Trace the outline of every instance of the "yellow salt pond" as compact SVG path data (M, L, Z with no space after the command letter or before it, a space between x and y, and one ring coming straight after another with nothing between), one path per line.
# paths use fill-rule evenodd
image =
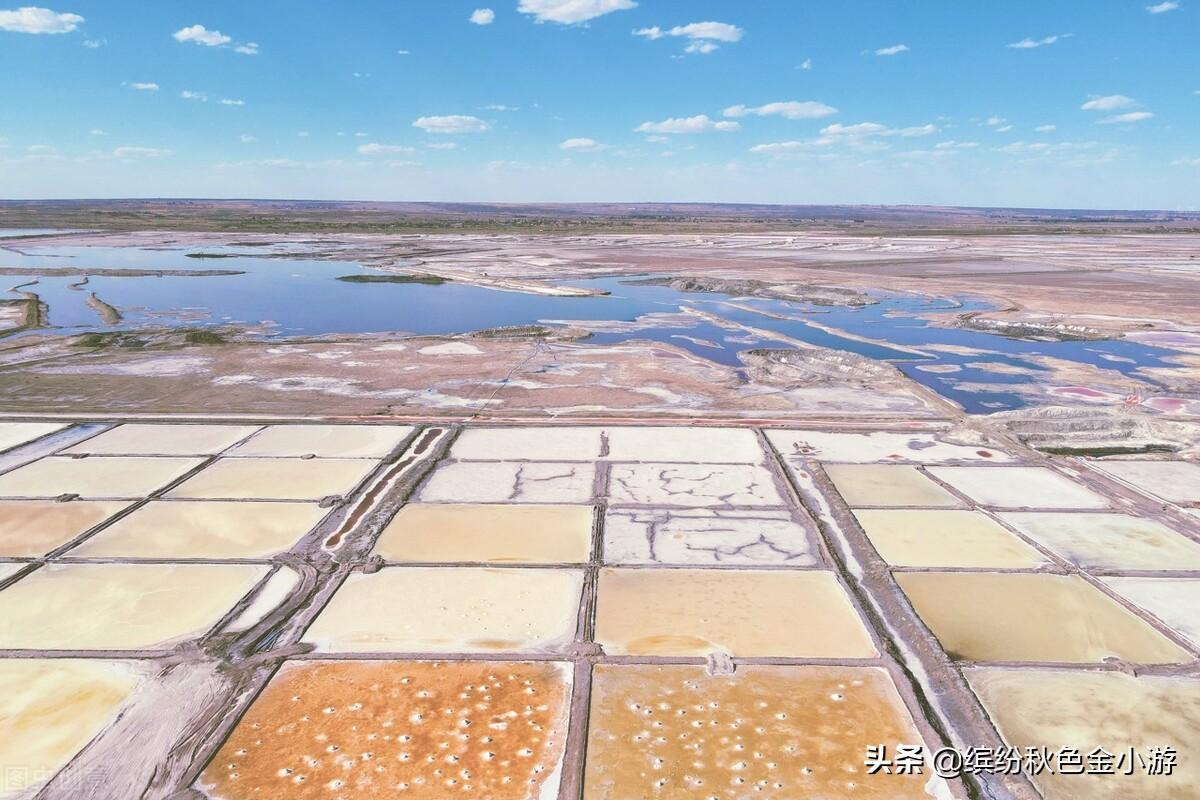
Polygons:
M956 510L862 509L854 512L871 542L882 558L892 565L912 567L956 567L1029 568L1044 563L1046 559L1037 551L990 518L978 512Z
M583 577L577 570L454 567L438 568L390 567L373 574L354 574L344 583L303 638L325 652L451 652L553 651L568 645L575 636Z
M47 457L0 476L0 497L29 498L51 498L66 494L75 494L85 498L142 498L175 480L202 463L202 459L186 458L117 457L91 457L85 458Z
M1036 748L1058 753L1065 747L1079 751L1085 766L1091 763L1088 756L1099 748L1111 755L1116 774L1071 774L1044 772L1033 779L1048 800L1189 800L1200 796L1200 760L1194 757L1200 750L1200 679L1142 676L1136 678L1119 672L986 668L964 670L968 681L1009 746ZM1171 774L1151 774L1140 759L1150 760L1150 747L1173 748L1178 758Z
M706 656L714 652L750 657L870 658L876 655L875 647L855 609L832 573L815 570L763 570L647 569L603 569L600 574L595 638L610 655Z
M1174 663L1192 660L1188 654L1142 620L1079 577L1047 574L1015 573L922 573L897 573L895 577L920 616L953 659L971 661L1098 662L1114 657L1137 663Z
M827 464L824 469L847 504L852 506L905 507L957 507L963 505L955 496L921 473L916 467L907 465L839 464Z
M286 551L299 539L316 525L327 512L315 504L285 502L271 503L210 501L159 501L146 504L66 553L69 558L220 559L261 559Z
M122 424L63 451L70 454L129 455L166 455L175 456L216 454L230 447L258 430L258 426L182 424Z
M390 561L411 562L483 562L540 563L585 562L590 558L593 521L593 508L588 506L534 505L411 504L402 508L385 529L376 546L375 553Z
M0 649L93 650L126 650L159 649L207 633L268 571L267 566L239 565L87 564L51 565L41 568L0 591Z
M231 451L230 456L298 457L310 455L325 458L383 458L411 432L412 427L388 425L279 425L268 427L243 444Z
M131 662L71 659L0 659L0 798L14 798L36 790L63 767L109 724L139 683L141 671Z
M319 500L328 496L347 495L374 467L376 462L362 459L302 458L222 458L167 493L170 498L204 499Z

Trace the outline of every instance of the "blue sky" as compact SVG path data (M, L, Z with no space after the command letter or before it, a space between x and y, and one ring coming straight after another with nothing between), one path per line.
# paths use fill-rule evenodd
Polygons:
M881 0L714 2L710 0L401 0L352 2L55 0L50 8L7 6L0 2L0 197L8 198L169 196L472 201L703 201L809 203L910 203L1008 206L1200 209L1200 0L1068 0L1000 3Z

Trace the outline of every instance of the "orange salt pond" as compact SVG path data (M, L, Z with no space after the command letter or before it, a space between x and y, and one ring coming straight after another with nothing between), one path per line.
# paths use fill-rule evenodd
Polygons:
M598 665L594 671L585 779L587 800L639 800L643 798L717 800L820 798L824 800L907 800L934 796L928 775L865 774L864 759L867 746L883 742L920 744L921 738L886 672L875 668L808 666L740 666L734 675L708 675L701 666Z
M569 711L570 671L565 665L555 663L330 661L286 664L253 705L198 781L200 787L213 800L248 800L256 798L367 800L442 800L453 797L487 800L551 800L556 796Z

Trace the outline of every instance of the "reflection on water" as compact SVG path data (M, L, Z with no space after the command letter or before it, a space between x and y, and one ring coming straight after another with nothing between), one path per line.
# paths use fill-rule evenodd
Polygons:
M374 273L355 263L244 255L248 249L271 254L271 248L203 249L229 257L189 258L187 250L89 247L0 249L0 267L29 268L23 275L0 276L11 287L37 278L37 283L27 287L48 304L50 324L63 334L157 326L250 325L279 336L396 332L446 334L550 320L632 322L651 314L675 314L664 319L643 319L636 325L610 325L587 340L600 345L645 338L672 344L717 363L740 367L738 351L755 347L787 347L778 340L677 312L689 308L815 345L894 362L906 375L974 412L1018 408L1028 401L1018 392L966 390L964 384L1016 385L1030 383L1047 370L1030 357L1048 356L1129 374L1143 366L1172 366L1161 359L1175 351L1122 340L1091 342L1042 342L1012 339L986 332L929 326L916 315L933 311L986 309L984 304L880 293L878 304L864 307L827 307L787 301L680 292L667 286L638 285L620 277L573 281L569 284L604 289L607 296L560 297L511 292L453 283L440 285L343 282L337 276ZM41 268L101 269L236 270L244 274L228 275L114 277L38 275ZM107 326L87 300L91 292L123 314L122 322ZM925 351L925 357L896 347L923 349L933 345L963 348L960 352ZM850 337L808 323L846 332Z

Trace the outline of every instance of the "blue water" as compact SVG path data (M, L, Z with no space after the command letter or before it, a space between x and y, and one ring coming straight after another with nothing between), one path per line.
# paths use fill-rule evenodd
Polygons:
M186 270L241 269L246 274L229 276L93 277L81 288L72 288L82 277L41 277L25 290L36 292L48 306L51 326L63 333L137 328L143 326L208 326L226 324L262 326L268 335L293 336L338 333L382 333L445 334L543 321L633 321L651 314L677 314L668 320L602 330L587 340L598 345L648 339L673 344L714 362L741 368L738 351L756 347L787 347L784 342L675 313L690 306L742 324L812 344L893 362L908 376L976 413L1021 407L1028 402L1020 393L999 389L972 391L961 387L972 382L1011 387L1036 381L1036 375L996 373L985 365L1007 366L1045 372L1030 356L1048 356L1128 373L1145 366L1173 366L1162 359L1175 351L1119 340L1095 342L1043 342L1012 339L984 332L930 326L916 316L928 312L980 310L989 306L965 299L940 300L881 292L878 304L862 307L825 307L785 301L680 292L665 286L638 285L620 277L573 281L569 285L603 289L607 296L559 297L502 291L460 284L358 284L334 280L344 274L380 274L353 263L241 255L252 248L224 249L237 256L217 259L188 258L185 250L89 247L0 249L0 267L29 267L28 276L0 276L0 287L16 286L38 276L39 267L133 268ZM118 326L105 326L87 303L89 291L120 310L125 318ZM986 352L974 355L926 351L927 357L887 345L920 349L932 345L953 345ZM881 343L865 342L805 324L807 320ZM959 367L954 373L931 373L918 368L933 364ZM1106 360L1103 355L1126 357L1130 362Z

